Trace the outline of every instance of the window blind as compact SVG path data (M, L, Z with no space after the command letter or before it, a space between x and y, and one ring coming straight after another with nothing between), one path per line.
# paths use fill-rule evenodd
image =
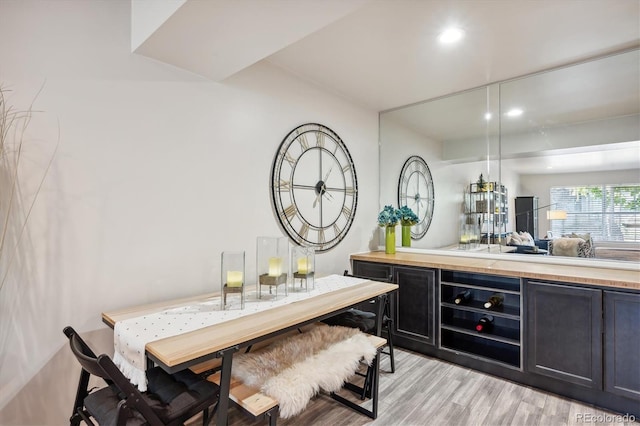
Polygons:
M594 241L617 241L640 242L640 185L636 184L627 185L602 185L588 186L554 187L550 188L550 199L553 210L563 210L567 212L567 220L551 220L551 229L555 235L574 233L579 234L590 233Z

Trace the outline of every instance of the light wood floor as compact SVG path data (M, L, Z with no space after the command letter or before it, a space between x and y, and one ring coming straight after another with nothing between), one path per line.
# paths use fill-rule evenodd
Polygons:
M315 425L348 426L369 425L387 426L398 425L432 425L436 426L459 425L512 425L516 426L531 425L549 426L564 425L620 425L627 424L616 420L616 414L604 411L579 402L563 398L452 364L396 348L396 374L387 373L389 367L388 356L382 356L378 418L374 421L345 407L324 393L313 399L303 413L288 420L278 419L278 425ZM267 424L265 421L253 422L233 407L229 410L229 426ZM594 417L587 421L587 416L604 416L605 423Z

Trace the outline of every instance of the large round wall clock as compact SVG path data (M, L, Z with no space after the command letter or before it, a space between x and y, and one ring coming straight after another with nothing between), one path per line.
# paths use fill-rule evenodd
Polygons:
M314 247L318 251L326 251L337 245L346 235L355 217L358 195L356 171L350 154L345 144L335 132L321 124L309 123L293 129L281 142L273 162L271 174L271 192L273 205L281 226L295 243L303 246Z
M416 240L422 238L426 233L430 225L433 216L434 208L434 188L432 176L426 163L420 156L411 156L404 164L399 178L398 189L398 207L409 206L418 217L419 222L411 227L411 237Z

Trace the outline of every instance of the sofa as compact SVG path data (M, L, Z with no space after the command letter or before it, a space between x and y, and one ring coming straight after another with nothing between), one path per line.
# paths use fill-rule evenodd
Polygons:
M548 249L549 255L558 256L593 258L595 257L595 248L590 233L582 234L571 233L573 234L562 235L562 237L553 239L548 241Z

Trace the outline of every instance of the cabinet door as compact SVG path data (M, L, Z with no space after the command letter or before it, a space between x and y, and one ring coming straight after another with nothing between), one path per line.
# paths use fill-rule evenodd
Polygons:
M366 278L373 280L377 280L385 282L390 281L392 273L392 265L369 262L357 261L353 261L352 264L353 275Z
M394 281L399 287L395 300L395 310L394 335L398 336L398 343L401 347L403 338L434 345L435 303L436 274L434 270L421 268L399 267L395 266L394 271Z
M608 291L604 291L605 356L605 391L640 401L640 362L638 358L640 354L640 295Z
M596 389L602 389L602 291L600 290L528 281L527 286L527 298L526 361L527 371Z

